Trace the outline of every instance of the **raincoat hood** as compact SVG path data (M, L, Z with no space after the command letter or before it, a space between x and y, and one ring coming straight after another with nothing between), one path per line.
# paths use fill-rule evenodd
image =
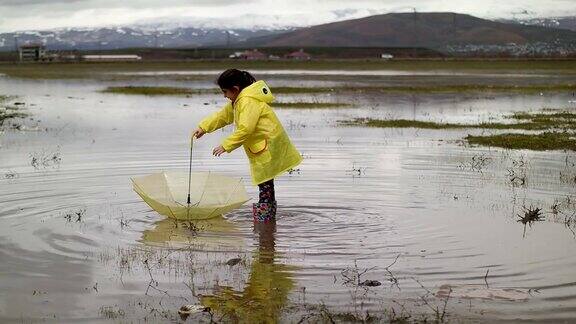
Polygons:
M243 97L249 97L268 104L274 101L274 97L269 87L264 81L260 80L243 89L239 94L235 102L236 102Z

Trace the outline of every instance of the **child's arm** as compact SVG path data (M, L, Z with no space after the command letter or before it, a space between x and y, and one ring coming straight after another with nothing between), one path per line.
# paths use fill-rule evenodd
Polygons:
M235 131L227 138L223 141L221 147L228 153L241 146L246 139L254 130L262 112L262 103L256 101L248 97L245 97L236 102L236 109L238 113L238 124Z
M205 118L199 123L199 128L201 128L205 133L209 133L221 128L232 123L234 119L232 103L227 103L220 111L216 112ZM194 134L199 135L198 138L204 134L196 134L197 132L196 130Z

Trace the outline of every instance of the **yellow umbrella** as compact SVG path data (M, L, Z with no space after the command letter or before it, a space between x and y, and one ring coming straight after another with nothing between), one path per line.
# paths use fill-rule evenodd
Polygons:
M182 172L161 172L154 174L132 178L133 188L150 207L162 215L181 220L191 220L206 219L227 213L243 205L249 198L243 185L242 180L209 172L194 172L190 174L194 184L189 189L188 184L189 174ZM188 189L190 190L190 197L188 201Z
M242 183L242 179L230 177L209 172L192 172L193 137L190 147L190 161L188 173L180 172L162 172L145 176L132 178L133 188L150 207L161 214L179 220L193 220L208 219L231 211L243 205L249 198Z

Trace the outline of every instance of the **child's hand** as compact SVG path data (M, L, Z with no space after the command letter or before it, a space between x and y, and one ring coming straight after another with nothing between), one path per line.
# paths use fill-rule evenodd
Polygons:
M198 139L202 137L205 133L205 132L202 128L198 128L194 131L192 136Z
M227 151L221 146L223 145L220 145L216 147L213 150L213 155L218 157L225 152Z

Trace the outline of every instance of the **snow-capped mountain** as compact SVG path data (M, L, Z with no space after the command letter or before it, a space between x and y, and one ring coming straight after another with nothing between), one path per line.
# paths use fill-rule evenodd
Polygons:
M71 28L43 31L26 31L0 34L0 51L7 51L14 50L19 45L34 43L42 43L50 50L99 50L138 47L166 47L171 48L234 44L252 37L274 34L285 30L262 30L198 28L190 27L160 28L162 26L143 26L141 27L116 27L94 28Z
M233 44L250 38L292 31L298 28L311 26L325 23L369 16L382 13L382 10L364 9L346 9L319 13L312 15L291 14L279 15L263 15L247 14L234 17L214 17L210 18L190 16L186 17L165 17L143 20L124 26L63 28L50 30L38 30L0 33L0 51L13 51L19 45L30 43L41 43L46 45L48 49L85 50L112 49L136 47L163 47L167 48L192 47Z
M511 23L516 23L526 25L532 25L544 27L548 27L576 31L576 16L566 16L564 17L534 18L530 18L501 20L501 21Z
M384 10L366 9L354 9L335 10L324 12L318 12L314 14L303 14L297 13L278 15L268 15L246 14L233 17L213 17L209 18L201 17L166 17L149 19L138 21L132 26L143 28L171 29L178 28L186 28L191 27L209 29L237 29L260 30L284 30L304 27L333 22L365 17L384 13Z

